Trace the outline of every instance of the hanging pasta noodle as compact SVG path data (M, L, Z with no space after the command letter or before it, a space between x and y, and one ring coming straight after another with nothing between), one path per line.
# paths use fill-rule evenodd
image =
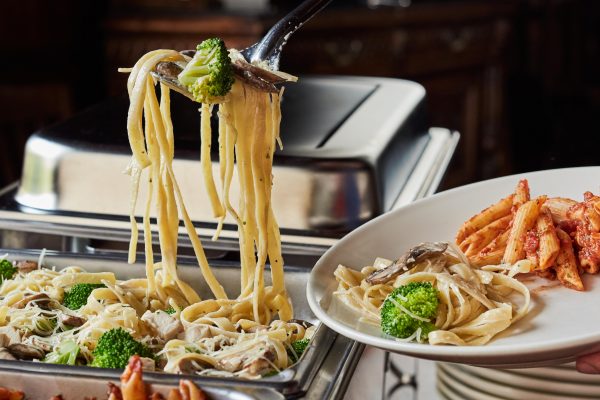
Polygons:
M368 278L373 274L391 267L392 261L379 258L370 266L365 267L359 271L340 265L334 273L339 285L334 295L346 305L360 314L363 321L377 326L381 324L380 310L385 300L395 288L414 282L430 282L437 291L439 303L437 314L434 321L435 329L429 333L427 338L430 344L473 345L484 345L495 336L526 315L529 310L530 294L526 286L511 276L497 271L517 273L520 267L488 267L484 270L473 269L459 249L453 245L450 250L442 254L436 254L415 264L405 273L392 275L384 282L370 283ZM418 340L419 332L415 335L404 340Z
M279 231L271 205L272 164L275 147L279 140L280 108L281 93L264 92L237 80L230 91L218 106L219 128L219 160L220 195L214 180L211 157L211 118L214 104L204 104L200 106L201 167L207 194L218 225L214 239L218 238L226 213L234 220L238 226L241 271L239 296L231 301L210 268L200 240L188 214L172 167L174 135L169 110L170 101L168 89L161 85L161 101L159 106L151 72L160 61L182 61L182 56L169 50L158 50L143 56L131 70L128 82L130 101L128 128L133 157L130 168L132 193L132 213L137 202L141 170L147 170L148 194L143 220L146 260L146 270L148 275L147 296L155 289L162 296L161 300L166 303L170 300L164 297L165 290L157 290L156 274L159 270L163 287L177 288L184 298L182 316L189 324L207 315L207 305L219 304L218 315L229 320L231 326L240 320L252 321L257 324L269 324L277 315L282 322L293 318L293 309L285 288ZM178 278L176 265L179 218L182 218L203 276L215 298L222 302L203 301ZM151 245L150 214L153 202L156 211L161 262L155 263ZM237 167L240 191L238 210L230 203L230 192L234 171ZM137 224L132 214L132 236L129 259L132 263L135 259ZM264 272L267 261L270 261L272 286L266 286ZM140 128L142 119L145 125Z

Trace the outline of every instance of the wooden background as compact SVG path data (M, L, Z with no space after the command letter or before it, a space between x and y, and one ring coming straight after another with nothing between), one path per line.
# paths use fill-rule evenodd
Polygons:
M445 188L513 172L565 166L598 164L595 147L599 141L600 103L599 57L600 3L593 0L415 1L408 7L386 7L370 8L360 2L338 0L294 36L283 53L282 69L298 74L343 74L400 77L417 81L426 87L431 125L460 130L462 137L455 159L443 184ZM63 119L105 98L124 93L124 77L116 72L117 66L131 66L142 53L155 48L192 49L196 43L209 36L221 36L231 47L243 47L258 40L283 11L291 9L294 1L272 1L267 9L245 12L225 10L218 0L121 0L85 2L74 0L11 0L5 2L0 18L0 43L5 50L0 75L0 183L2 187L19 178L24 144L28 136L38 128Z

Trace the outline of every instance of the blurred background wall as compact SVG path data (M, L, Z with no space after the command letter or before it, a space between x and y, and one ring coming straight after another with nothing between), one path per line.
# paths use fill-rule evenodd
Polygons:
M340 74L386 76L415 80L426 87L431 124L461 131L461 142L445 183L445 188L509 173L565 166L598 164L600 105L600 3L596 0L507 0L490 1L412 0L336 0L291 39L282 56L282 69L295 74ZM0 43L5 52L0 68L0 183L1 187L19 178L24 144L28 136L38 128L59 121L106 98L125 94L125 76L116 72L118 66L131 66L143 52L157 48L189 49L206 37L221 36L229 46L241 48L258 40L280 16L299 2L288 0L122 0L98 1L60 0L6 0L0 17Z

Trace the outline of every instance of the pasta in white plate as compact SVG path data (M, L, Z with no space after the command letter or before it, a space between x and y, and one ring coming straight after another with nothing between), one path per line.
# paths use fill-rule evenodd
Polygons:
M523 317L529 311L530 293L526 286L511 276L518 272L530 270L528 265L515 265L513 269L501 265L497 268L473 269L459 249L453 246L447 249L446 243L421 244L410 250L406 256L394 262L379 258L375 260L373 266L367 266L359 271L340 265L334 273L339 286L333 294L342 302L360 314L363 321L378 326L382 325L382 319L390 318L381 311L387 298L413 319L421 320L422 324L415 325L412 333L396 340L426 342L435 345L482 345L487 343L495 336ZM435 313L430 319L417 315L421 304L411 302L410 296L395 289L405 287L416 282L427 282L436 290ZM402 327L398 332L409 332Z

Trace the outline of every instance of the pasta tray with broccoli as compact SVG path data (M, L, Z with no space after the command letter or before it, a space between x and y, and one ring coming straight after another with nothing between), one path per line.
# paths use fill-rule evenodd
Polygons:
M143 55L133 67L120 70L129 74L127 86L130 102L126 126L133 157L125 172L131 177L131 236L128 263L136 262L139 237L143 239L145 278L122 280L111 272L87 272L84 266L73 266L59 270L33 262L21 264L5 259L0 262L0 358L34 360L51 363L123 369L132 355L140 356L145 369L177 373L248 378L252 379L275 374L297 362L306 347L315 328L308 321L294 320L294 310L285 285L279 228L271 204L273 155L278 144L283 89L274 85L296 78L245 61L240 52L227 48L220 38L211 38L200 43L192 54L169 50L156 50ZM227 293L211 268L195 227L189 216L173 169L175 128L171 122L170 89L152 75L162 68L175 73L175 78L199 106L200 165L205 182L197 189L207 191L217 226L215 241L227 216L237 224L240 250L239 292ZM180 223L184 227L192 244L197 264L211 295L204 298L181 278L178 266L178 238ZM216 113L218 120L218 180L213 177L211 116ZM232 204L229 195L234 178L239 182L239 204ZM143 204L140 233L136 213L138 201ZM153 247L153 237L157 233L161 257L156 257ZM147 185L146 197L142 199L139 193L141 184ZM270 279L265 278L268 263L270 268ZM151 209L157 217L151 220Z

